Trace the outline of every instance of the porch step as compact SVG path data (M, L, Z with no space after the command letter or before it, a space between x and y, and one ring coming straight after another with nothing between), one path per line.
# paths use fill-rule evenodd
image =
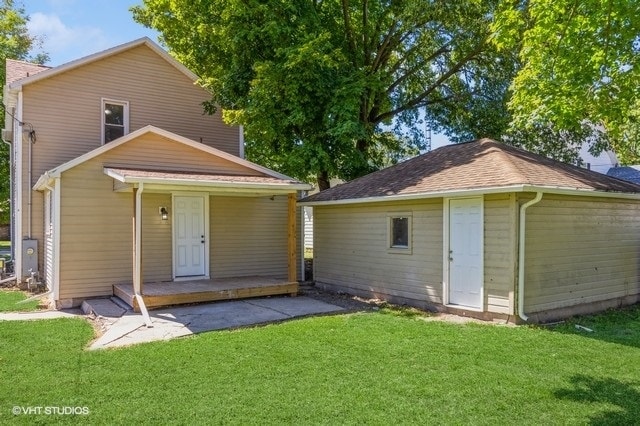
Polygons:
M113 296L109 299L113 302L120 307L126 310L132 310L132 306L130 305L124 300L117 296Z
M151 309L165 306L238 299L279 295L288 295L295 296L298 292L298 283L270 277L243 277L213 280L203 280L176 282L144 283L143 298L147 309ZM135 312L139 312L139 306L131 284L115 284L113 288L113 294L131 306Z
M103 298L101 299L90 299L83 301L81 309L86 315L93 315L101 317L114 318L119 318L128 310L120 306L110 299Z

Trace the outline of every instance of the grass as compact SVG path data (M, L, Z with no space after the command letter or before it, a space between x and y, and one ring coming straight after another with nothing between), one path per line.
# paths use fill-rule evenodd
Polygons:
M17 303L26 299L31 295L20 290L8 289L0 289L0 312L23 312L34 311L38 309L39 301L37 300L32 300L28 302L17 304Z
M576 329L572 322L554 328L532 327L507 327L472 324L463 325L426 321L421 315L396 310L311 318L240 330L205 333L188 338L91 353L83 349L94 334L89 324L79 319L0 323L0 422L36 423L55 422L102 424L220 424L492 424L635 424L640 417L640 332L640 305L621 314L613 313L578 321L590 321L596 331L589 333ZM88 407L90 414L77 416L11 415L13 407L49 406Z
M10 248L11 246L11 241L1 240L0 241L0 247L5 248Z

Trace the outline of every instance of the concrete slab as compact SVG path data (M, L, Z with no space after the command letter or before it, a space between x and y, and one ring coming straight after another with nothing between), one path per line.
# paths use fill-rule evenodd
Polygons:
M274 310L290 317L295 317L309 315L309 311L314 314L329 313L344 310L343 308L318 300L306 297L296 297L295 303L289 298L267 298L246 300L245 302L250 304L259 306Z
M127 314L115 320L104 334L90 346L90 349L98 349L125 346L147 342L171 339L208 331L234 328L284 320L296 317L345 311L342 307L337 306L306 297L273 297L266 298L230 301L196 305L167 308L160 310L150 311L153 328L148 328L143 325L142 317L137 314Z
M106 298L102 298L100 299L90 299L83 301L82 305L82 309L85 314L91 314L107 318L118 318L123 316L127 309L124 309L115 303L110 299Z

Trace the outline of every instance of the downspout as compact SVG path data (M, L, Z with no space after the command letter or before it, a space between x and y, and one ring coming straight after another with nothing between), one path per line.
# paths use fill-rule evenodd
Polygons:
M28 184L29 188L28 195L28 212L27 216L28 222L28 239L32 239L32 186L32 145L33 145L31 132L29 133L28 140L29 145L28 158Z
M520 207L519 218L519 241L518 274L518 316L526 322L528 320L528 316L524 312L524 307L525 263L525 248L526 214L526 209L531 206L541 201L543 196L543 192L537 192L535 198L527 202Z
M135 234L134 249L135 253L133 285L136 299L145 323L147 327L153 327L145 304L141 292L141 214L142 210L141 201L141 196L144 188L144 184L140 183L135 195Z

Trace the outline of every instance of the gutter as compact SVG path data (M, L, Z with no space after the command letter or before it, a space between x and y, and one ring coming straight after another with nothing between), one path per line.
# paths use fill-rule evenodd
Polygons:
M355 198L321 201L307 201L301 200L298 204L302 206L317 206L358 204L395 201L404 201L429 198L441 198L466 197L505 193L520 192L543 192L549 194L622 199L629 199L640 200L640 193L606 191L552 186L521 184L514 185L469 189L432 191L406 194L382 195L370 197Z
M519 218L519 238L518 245L519 243L518 258L518 290L517 294L518 302L518 306L517 313L520 318L526 322L528 320L528 316L524 312L524 298L525 276L525 245L526 223L526 212L527 208L541 201L544 193L540 191L536 193L535 198L527 202L520 207Z

